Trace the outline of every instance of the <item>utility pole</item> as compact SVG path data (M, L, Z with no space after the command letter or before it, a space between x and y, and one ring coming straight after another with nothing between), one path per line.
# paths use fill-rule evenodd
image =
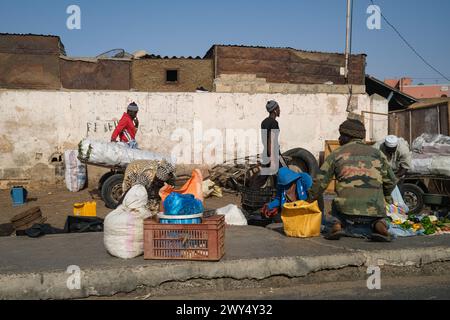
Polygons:
M345 59L345 78L348 83L348 77L349 59L351 52L351 48L352 28L352 0L347 0L347 7L346 28L346 38Z

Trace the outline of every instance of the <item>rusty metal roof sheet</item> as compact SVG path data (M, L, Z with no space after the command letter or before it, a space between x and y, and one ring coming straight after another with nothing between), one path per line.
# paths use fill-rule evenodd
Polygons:
M22 33L1 33L0 31L0 35L3 36L31 36L48 37L55 37L60 39L60 37L56 35L52 35L36 34L30 33L26 34Z
M331 52L325 52L317 51L303 50L290 47L281 47L261 46L244 45L222 44L214 44L207 52L204 57L204 58L209 57L212 55L212 50L213 52L214 47L218 46L219 47L233 47L244 48L265 49L273 49L288 50L292 50L300 52L315 53L322 53L331 54L342 55L345 53ZM364 53L359 53L361 54L352 54L353 56L356 55L361 55L368 56Z
M148 54L138 58L141 59L185 59L194 60L203 59L199 56L194 57L190 56L188 57L180 56L164 56L152 54Z

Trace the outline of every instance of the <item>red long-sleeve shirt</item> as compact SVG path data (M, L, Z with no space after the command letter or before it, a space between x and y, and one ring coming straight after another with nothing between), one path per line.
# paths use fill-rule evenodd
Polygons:
M133 120L129 114L125 113L124 113L117 126L113 132L111 138L111 140L116 140L118 135L119 137L121 142L128 142L135 139L135 137L137 129L134 124Z

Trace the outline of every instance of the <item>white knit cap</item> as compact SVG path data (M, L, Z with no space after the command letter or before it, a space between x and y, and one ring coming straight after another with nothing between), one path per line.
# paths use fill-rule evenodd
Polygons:
M386 147L393 148L397 147L398 145L399 140L397 136L393 135L390 135L385 138L385 143Z

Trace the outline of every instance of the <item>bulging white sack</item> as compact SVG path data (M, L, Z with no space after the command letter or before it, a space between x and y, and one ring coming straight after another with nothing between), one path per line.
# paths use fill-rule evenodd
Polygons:
M450 176L450 156L437 156L433 158L433 159L431 167L431 173L438 175Z
M431 174L431 168L432 162L433 160L432 155L426 155L413 152L412 154L411 169L410 171L414 173L425 174Z
M79 161L77 157L77 150L68 150L64 152L65 177L65 181L67 189L72 192L77 192L84 188L86 181L86 165Z
M120 258L127 259L134 258L143 254L144 236L144 220L152 216L152 214L146 207L148 200L147 192L144 186L140 185L135 185L127 193L122 204L118 208L107 215L104 221L104 244L107 251L112 255Z
M160 160L165 159L173 164L174 162L170 158L154 152L130 148L126 143L120 142L108 142L93 140L86 138L81 141L80 144L79 153L80 157L91 163L97 164L101 164L124 167L135 160Z
M232 204L231 204L224 207L217 209L216 212L219 215L224 215L226 224L231 225L243 226L248 224L247 220L242 212L236 205Z

